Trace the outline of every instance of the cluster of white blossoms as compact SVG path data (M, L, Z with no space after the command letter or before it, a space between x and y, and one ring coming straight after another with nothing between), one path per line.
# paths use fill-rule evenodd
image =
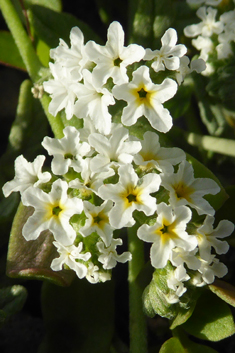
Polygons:
M190 25L185 28L184 31L185 36L192 38L192 44L200 53L199 57L207 62L207 68L203 71L202 75L209 75L215 71L212 62L216 59L228 59L233 53L233 47L235 40L235 9L225 12L221 12L221 9L212 8L219 5L223 0L208 0L204 1L198 0L186 0L191 5L211 5L209 6L203 6L198 8L196 14L201 21L199 23Z
M74 116L84 121L81 130L71 126L64 127L62 139L44 137L42 145L51 157L51 172L41 172L46 157L39 156L30 164L21 155L15 161L15 178L4 185L3 192L6 197L13 191L20 191L23 205L33 207L35 211L24 224L22 234L26 240L36 240L45 229L53 234L58 255L51 263L52 270L57 271L64 269L74 270L79 278L85 278L92 283L111 279L111 271L117 263L131 261L131 253L117 250L122 243L119 230L139 224L136 237L151 244L150 260L153 267L157 269L164 268L169 261L175 270L168 282L169 288L175 293L174 302L186 291L185 282L190 281L198 287L213 282L215 276L223 277L228 269L216 258L216 254L224 254L228 249L228 243L221 239L230 235L234 228L231 222L224 220L214 229L214 209L204 197L208 194L216 194L221 190L214 180L207 178L195 178L192 165L187 161L184 151L175 147L161 147L157 132L146 131L141 138L131 135L126 126L134 125L139 117L146 116L153 128L161 132L168 132L172 125L172 116L162 104L174 96L186 73L190 73L189 60L185 55L186 47L177 43L177 32L170 27L162 37L162 48L153 51L134 44L124 47L124 31L118 22L114 22L109 26L107 43L102 47L91 40L84 45L82 32L76 27L71 30L71 48L62 39L59 46L51 51L51 56L54 60L50 67L53 78L44 83L44 88L51 96L50 113L54 115L64 108L68 121ZM118 104L118 100L125 100L127 104L121 108L121 123L114 122L108 106ZM154 83L151 78L158 79L158 73L167 71L174 79L166 77L162 82ZM206 66L200 59L195 66L199 72ZM196 225L193 215L200 215L204 221Z

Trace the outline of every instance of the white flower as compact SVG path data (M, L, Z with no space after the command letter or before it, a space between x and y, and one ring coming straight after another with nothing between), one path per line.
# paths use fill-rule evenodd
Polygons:
M197 256L196 257L198 250L197 246L194 250L190 251L187 251L185 250L181 247L177 247L173 249L170 255L170 260L173 265L177 267L183 265L185 262L189 269L196 270L200 269L201 263Z
M115 202L115 205L109 213L110 224L115 228L119 229L126 226L131 226L136 222L132 216L134 210L142 211L148 216L153 214L156 209L156 199L149 194L155 192L159 189L160 183L160 179L159 175L151 173L146 175L140 180L131 165L124 165L119 167L118 173L120 177L118 183L114 184L106 184L101 186L98 191L98 195L105 200L111 200Z
M22 195L28 188L32 186L37 187L41 184L46 183L51 179L51 174L48 172L43 172L43 174L41 170L43 164L45 160L45 156L41 155L37 156L33 162L29 162L21 155L16 158L15 163L15 175L14 179L5 183L2 189L4 196L7 197L13 192L19 191Z
M215 211L208 201L202 197L207 194L211 194L215 195L221 190L217 183L213 180L209 178L194 178L194 171L192 166L188 161L184 161L180 163L177 173L171 174L162 174L162 186L167 189L170 193L170 197L169 201L173 206L186 205L196 209L199 215L203 214L207 214L214 215Z
M58 112L65 108L65 111L67 120L71 119L74 113L74 106L76 98L76 87L78 84L76 80L71 75L67 69L63 67L58 63L53 64L49 62L50 69L52 74L54 78L44 82L43 85L45 91L49 93L52 99L49 105L48 112L54 116L56 116Z
M50 57L62 66L67 68L73 77L79 82L82 78L82 70L88 63L88 58L85 51L84 41L84 37L82 31L78 27L74 27L71 29L70 36L71 47L70 49L63 39L61 39L58 47L50 50Z
M200 50L200 58L204 60L205 61L207 61L209 54L213 52L214 50L214 44L212 40L208 37L198 36L197 38L192 40L192 43L195 48L199 50Z
M225 241L218 240L224 238L228 236L233 232L234 228L234 224L228 220L224 220L220 221L217 227L213 230L214 217L208 215L205 220L202 226L197 229L197 238L199 250L200 257L204 260L210 259L211 255L211 247L213 247L218 255L227 253L229 248L229 244Z
M166 132L170 130L172 126L172 118L168 110L162 104L174 96L177 90L177 84L174 80L167 78L160 84L155 84L150 80L149 69L147 66L142 66L133 72L133 80L129 83L123 84L118 86L114 86L113 93L115 98L125 100L128 104L123 110L121 119L123 124L129 126L134 125L139 117L143 115L148 119L153 128L161 132Z
M98 242L97 245L98 251L102 254L98 257L98 261L102 263L104 269L111 269L115 267L118 261L119 262L124 263L131 260L132 256L130 252L125 252L120 255L117 254L116 248L118 245L122 245L122 241L119 237L118 239L112 239L112 240L111 244L107 247L106 248L103 242Z
M189 276L186 272L186 271L182 264L181 266L178 266L171 274L167 280L167 283L168 287L174 291L175 291L176 301L174 302L178 302L179 300L176 299L180 297L186 292L187 288L185 288L182 282L187 281L191 278Z
M184 45L180 44L176 45L177 41L177 33L175 29L169 28L164 34L161 40L162 46L160 50L156 50L152 51L151 49L146 49L146 53L144 59L149 60L155 59L151 65L151 66L155 72L167 69L170 70L175 70L179 68L180 62L180 58L187 53L187 49Z
M189 235L186 231L187 224L191 218L191 212L189 208L185 206L181 206L174 209L171 206L164 203L157 204L157 215L156 223L152 226L145 224L140 227L137 232L137 235L140 239L153 244L150 251L150 256L153 267L157 268L161 268L165 267L171 255L172 250L176 247L182 247L184 250L189 251L193 250L197 245L197 241L195 236Z
M185 77L192 72L195 71L198 73L200 73L205 70L206 70L206 65L205 61L201 58L192 60L191 63L187 56L182 56L184 57L180 58L180 66L178 70L176 70L176 79L179 85L183 82Z
M109 170L113 167L118 167L119 165L131 163L134 155L140 151L141 147L140 142L136 141L128 141L129 133L127 129L120 124L112 124L112 128L110 136L107 137L97 133L90 134L88 139L89 143L98 153L91 161L91 168L93 172L101 172L104 168Z
M57 175L63 175L67 173L71 166L76 172L81 172L82 168L81 165L82 161L82 157L87 155L90 151L90 147L88 143L84 142L80 144L79 132L74 126L68 126L63 129L64 137L60 139L52 138L46 136L43 140L42 145L48 152L48 154L53 156L51 167L53 173Z
M100 186L103 185L103 180L113 175L114 175L114 170L110 169L111 170L105 169L98 173L92 172L91 167L91 162L92 158L87 158L82 160L82 164L81 179L77 178L69 182L69 187L80 190L78 191L87 196L92 194L92 192L97 193Z
M111 115L108 110L108 105L114 105L115 101L112 94L105 88L103 88L99 85L97 85L94 79L94 74L87 70L83 70L84 84L78 83L76 90L76 94L78 99L75 104L74 109L74 113L76 117L86 119L88 116L92 120L95 127L99 132L105 134L109 134L111 129Z
M81 214L83 207L82 200L75 198L69 198L67 194L68 184L64 181L57 179L52 185L52 189L48 194L37 188L31 187L25 191L22 197L22 203L26 206L32 206L35 210L32 216L29 217L23 228L22 233L26 240L33 240L37 239L42 231L47 230L51 231L57 241L64 245L71 245L74 241L76 237L76 232L70 224L69 221L74 214Z
M217 10L210 7L201 7L197 10L196 15L202 20L200 23L187 26L184 30L184 32L185 36L190 37L195 37L200 34L205 37L210 37L213 33L220 34L223 30L224 26L222 22L220 21L216 21Z
M159 138L157 134L153 132L148 131L143 135L143 140L138 140L141 142L142 148L134 157L135 164L141 166L142 170L147 170L155 168L161 172L173 172L173 166L179 163L185 159L185 155L184 151L178 148L167 148L161 147L159 142Z
M86 261L88 261L91 256L92 255L88 252L81 254L81 252L83 247L83 243L81 242L77 245L79 246L72 245L68 245L66 246L56 241L53 242L53 243L57 249L57 250L60 255L59 257L54 259L51 264L51 267L53 271L58 271L62 270L64 265L68 266L71 270L74 270L79 278L84 278L87 274L87 267L83 263L79 262L79 260Z
M219 279L220 278L224 277L227 273L228 271L227 267L216 258L215 259L215 255L211 255L210 259L207 261L200 259L201 263L201 267L198 269L198 273L193 279L192 283L196 286L200 287L209 284L213 283L216 275Z
M109 77L112 77L115 84L120 84L128 81L127 71L126 67L131 64L135 62L139 62L144 56L145 52L144 48L140 46L135 44L131 44L127 47L124 46L124 32L119 22L114 21L110 25L108 29L107 38L108 39L105 46L101 46L90 40L86 45L86 52L90 59L96 63L96 66L93 71L95 75L97 81L101 86L106 82Z
M104 202L101 206L96 206L92 204L88 201L83 202L84 207L84 211L87 218L84 226L79 229L79 233L80 233L85 237L89 235L93 232L97 232L107 247L111 244L111 242L113 233L113 229L109 223L109 219L108 214L113 206L113 202L109 200Z

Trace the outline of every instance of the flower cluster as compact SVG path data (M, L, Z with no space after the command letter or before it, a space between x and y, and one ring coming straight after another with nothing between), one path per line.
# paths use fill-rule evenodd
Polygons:
M205 1L197 0L187 0L188 4L207 5L211 6L203 6L198 8L196 14L201 21L199 23L190 25L185 28L184 31L185 36L192 38L192 44L200 53L199 57L206 61L207 61L207 69L203 71L203 75L209 75L214 72L213 61L227 59L233 54L233 47L235 40L235 9L225 12L221 12L221 9L213 8L220 4L222 0L209 0Z
M170 27L162 37L162 48L153 51L134 44L124 47L124 31L118 22L114 22L109 26L107 44L101 46L92 41L84 44L82 32L76 27L71 30L71 48L61 39L59 47L50 51L54 62L49 65L53 77L44 83L44 89L52 97L49 109L51 114L55 115L64 108L68 121L74 116L83 120L83 126L80 130L72 126L64 127L62 139L45 137L42 144L52 158L51 173L42 171L45 156L38 156L31 164L20 155L15 162L15 178L3 186L5 197L14 191L20 191L23 205L34 207L34 212L25 223L22 233L26 240L36 240L45 229L53 234L59 257L55 258L51 264L52 270L57 271L64 269L74 270L79 278L85 277L92 283L108 280L117 262L123 263L131 260L131 252L117 252L117 247L122 245L122 238L118 236L119 230L138 224L137 238L151 244L150 261L155 269L163 268L170 262L175 270L168 282L169 288L175 293L174 302L186 291L184 283L190 280L196 287L213 282L215 276L223 277L228 269L216 258L216 254L224 254L228 249L228 243L219 239L229 236L235 226L224 219L214 230L213 226L215 210L203 196L209 194L216 195L221 190L214 180L207 178L195 178L193 167L187 160L184 151L175 147L162 147L157 133L152 131L143 132L141 139L131 134L127 127L135 124L141 116L146 117L153 128L161 132L168 132L172 125L172 117L163 104L174 96L186 73L190 73L189 60L185 55L186 47L177 43L176 31ZM126 101L126 106L121 105L120 122L114 121L109 109L110 105L118 105L120 100ZM201 59L196 66L199 72L206 66ZM197 225L198 214L203 221ZM166 77L159 82L163 72Z

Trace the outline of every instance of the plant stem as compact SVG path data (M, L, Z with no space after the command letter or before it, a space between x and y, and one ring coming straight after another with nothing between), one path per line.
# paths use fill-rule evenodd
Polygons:
M32 43L26 32L18 15L11 1L9 0L0 0L0 8L7 24L11 32L28 72L33 82L37 80L39 71L42 66L33 47Z
M193 133L185 133L186 140L190 145L200 147L206 150L230 156L235 157L235 141L233 140L222 138L205 135L201 135Z
M143 311L142 296L143 291L140 287L137 282L137 277L144 265L144 243L136 236L138 225L128 229L128 236L129 250L132 254L132 259L129 263L129 273L128 277L129 285L129 310L130 316L129 320L130 340L130 353L147 353L147 334L146 319Z

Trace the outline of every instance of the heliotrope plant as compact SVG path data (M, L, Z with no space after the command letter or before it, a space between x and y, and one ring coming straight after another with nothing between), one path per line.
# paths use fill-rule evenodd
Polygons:
M190 341L185 332L210 340L219 340L233 334L235 330L231 315L227 314L226 324L214 316L221 333L213 334L197 325L193 326L193 316L200 307L207 305L205 298L213 291L226 301L234 305L234 289L223 290L223 282L215 282L215 278L223 278L228 272L228 268L219 257L229 251L228 237L232 234L235 225L228 219L217 221L216 212L226 200L227 194L217 178L205 167L168 139L174 132L174 117L170 106L175 107L182 91L198 75L208 75L212 72L207 63L213 40L219 41L216 49L219 60L233 54L234 37L225 35L232 27L233 10L221 14L220 21L216 20L217 10L206 5L217 6L221 1L187 1L190 6L201 6L196 13L202 22L184 27L185 37L198 37L191 42L202 53L191 61L184 44L178 44L177 30L166 27L158 37L159 43L157 48L132 43L128 45L122 25L115 20L108 25L106 42L102 44L90 39L86 42L82 29L77 26L70 27L69 42L58 36L58 46L50 49L50 61L47 68L43 68L10 1L0 0L0 6L8 24L33 83L32 95L40 99L55 137L44 136L42 145L51 162L45 163L45 155L38 155L33 162L28 162L21 153L15 160L15 177L3 185L3 193L6 198L14 192L20 192L21 204L14 221L8 256L8 275L21 277L28 276L50 280L65 285L83 280L91 283L90 291L96 294L96 289L117 277L116 268L123 263L129 262L130 352L143 353L148 351L146 323L146 314L151 317L159 315L170 320L170 328L174 330L174 337L163 344L160 352L183 352L190 347L199 348ZM27 269L24 260L16 266L15 251L20 240L27 256L30 249L27 244L34 244ZM36 12L44 9L31 6L28 11L31 26L40 40L40 31L36 24ZM93 352L122 352L110 337L101 350L92 347ZM224 309L224 303L214 295L214 306L220 300ZM33 259L34 253L44 254L39 258ZM122 245L128 240L128 250ZM136 37L134 20L132 31Z

